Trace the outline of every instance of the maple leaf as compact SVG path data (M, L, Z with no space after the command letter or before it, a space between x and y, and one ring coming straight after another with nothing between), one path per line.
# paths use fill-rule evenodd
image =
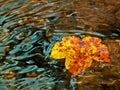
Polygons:
M95 37L87 36L83 38L82 39L77 36L73 35L75 36L69 36L63 37L61 42L59 42L55 43L55 44L52 49L50 57L56 59L65 59L65 67L68 71L74 75L78 75L81 72L86 68L90 67L92 64L93 60L98 61L108 62L110 61L109 54L107 46L101 43L103 41L99 38Z

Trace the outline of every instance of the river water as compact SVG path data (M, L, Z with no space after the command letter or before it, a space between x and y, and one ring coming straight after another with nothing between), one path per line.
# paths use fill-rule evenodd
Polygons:
M120 90L120 54L119 56L120 50L120 29L115 28L110 31L98 31L100 32L95 31L87 32L75 26L78 24L74 17L74 10L68 10L63 7L72 5L64 1L66 0L8 0L0 0L0 90ZM88 35L96 36L102 39L104 43L108 46L110 54L110 59L111 59L110 63L94 63L94 65L84 71L84 72L77 76L72 75L66 70L64 66L64 62L55 60L49 58L50 52L55 42L60 41L63 35L75 34L81 37ZM63 25L57 21L64 17L69 19L68 20L67 24Z

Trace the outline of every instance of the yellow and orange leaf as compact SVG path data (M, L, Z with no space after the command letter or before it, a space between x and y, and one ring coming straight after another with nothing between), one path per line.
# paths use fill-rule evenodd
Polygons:
M95 37L87 36L83 38L82 39L77 36L65 36L67 37L63 37L61 42L57 42L52 49L50 57L56 59L65 59L65 67L68 71L74 75L77 75L86 68L90 67L92 65L92 61L95 60L97 61L108 62L110 61L109 54L107 46L101 43L103 41L99 38Z

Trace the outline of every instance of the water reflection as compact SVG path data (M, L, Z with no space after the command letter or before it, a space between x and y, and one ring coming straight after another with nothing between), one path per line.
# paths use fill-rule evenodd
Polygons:
M98 89L99 90L103 90L103 88L110 90L119 90L120 76L119 77L120 72L119 70L120 66L118 62L120 56L118 55L120 51L119 48L115 48L119 46L120 46L119 33L115 33L120 31L119 29L116 29L116 32L112 32L112 31L104 33L105 32L88 32L80 30L74 31L76 30L72 30L69 32L68 30L64 30L64 32L58 28L56 29L55 25L53 24L57 23L56 25L62 24L56 22L65 15L61 16L61 14L71 14L71 12L61 10L66 6L72 5L71 4L66 4L64 0L17 0L19 1L13 0L0 0L0 90L94 90ZM51 49L56 42L62 40L60 39L64 36L69 34L75 34L81 36L79 37L83 37L88 34L91 35L100 37L104 39L104 43L108 45L110 51L111 57L111 63L107 64L99 64L99 65L94 62L94 65L90 68L86 69L83 73L76 77L72 76L68 71L67 72L64 66L64 62L51 59L49 57ZM72 18L75 22L77 21L73 19L74 15L70 15L72 16L66 18Z

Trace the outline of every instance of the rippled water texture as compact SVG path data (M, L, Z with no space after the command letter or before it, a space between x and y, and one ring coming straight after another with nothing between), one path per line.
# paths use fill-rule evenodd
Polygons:
M73 9L74 3L70 0L0 0L0 90L120 90L120 52L120 29L116 27L109 27L113 29L106 31L94 31L85 30L90 27L85 26L85 28L81 28L82 22L78 22L78 11L74 11L77 9ZM71 75L65 68L64 61L59 61L49 58L50 52L53 46L56 42L61 40L62 37L70 34L75 34L83 38L87 34L99 37L103 39L103 43L107 45L109 49L110 55L110 59L111 59L110 63L98 63L94 62L92 66L76 77ZM111 19L110 24L111 26L114 22L112 24L112 17ZM77 0L79 2L83 0ZM82 21L84 20L79 19ZM105 22L100 22L103 23Z

